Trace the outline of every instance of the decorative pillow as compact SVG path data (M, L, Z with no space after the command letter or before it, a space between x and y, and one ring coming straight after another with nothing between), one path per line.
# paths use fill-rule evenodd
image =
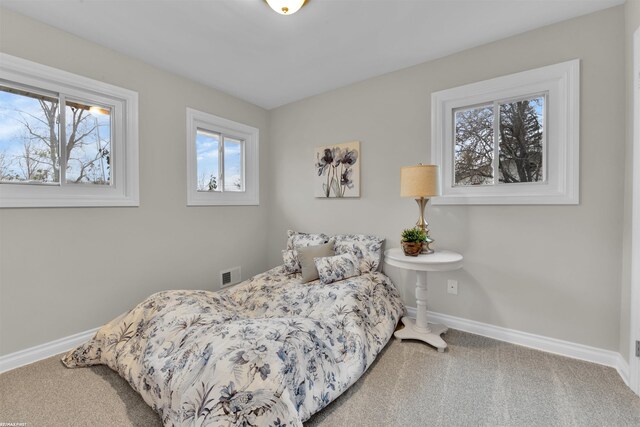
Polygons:
M334 255L334 241L330 239L329 243L315 246L311 246L301 247L297 249L298 256L298 260L301 266L302 278L302 284L319 278L318 271L315 266L314 259L322 257L329 257Z
M297 232L290 230L288 230L287 250L293 250L301 247L317 245L328 243L331 237L322 233L318 234L313 234Z
M323 284L328 284L348 278L360 275L359 265L359 261L353 253L346 253L327 257L315 258L314 262L318 272L320 280Z
M301 271L301 266L298 260L297 250L283 250L282 252L284 267L286 272L290 274L297 273Z
M356 234L345 234L335 236L335 254L353 253L358 258L359 262L359 268L362 273L376 271L381 265L383 239L376 236Z

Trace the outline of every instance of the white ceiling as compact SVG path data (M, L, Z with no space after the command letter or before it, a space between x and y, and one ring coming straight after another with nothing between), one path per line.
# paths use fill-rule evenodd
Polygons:
M262 0L1 0L0 5L107 47L220 90L268 109L349 84L553 23L620 4L625 0L312 0L295 15L281 16L272 11Z

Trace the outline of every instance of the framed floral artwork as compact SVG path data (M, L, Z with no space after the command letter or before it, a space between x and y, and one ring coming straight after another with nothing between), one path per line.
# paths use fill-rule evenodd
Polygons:
M315 196L322 198L335 198L360 197L360 141L352 141L354 142L317 147L315 167L316 172L315 189Z

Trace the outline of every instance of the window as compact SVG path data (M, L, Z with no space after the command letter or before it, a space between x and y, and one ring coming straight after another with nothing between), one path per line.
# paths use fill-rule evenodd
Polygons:
M244 156L244 141L219 133L196 127L196 147L197 191L238 192L243 192L245 187L243 170Z
M137 93L5 54L0 54L0 207L138 206L138 187Z
M491 104L454 110L454 186L485 185L493 185L497 183L544 182L543 166L544 162L543 143L545 134L544 130L545 94L537 96L531 96L520 100L496 101Z
M441 166L442 195L432 200L433 204L577 204L579 200L578 166L579 98L579 60L563 63L438 92L432 94L432 161Z
M187 113L187 181L188 185L187 206L216 205L259 205L258 178L258 145L259 133L258 129L209 114L188 108Z

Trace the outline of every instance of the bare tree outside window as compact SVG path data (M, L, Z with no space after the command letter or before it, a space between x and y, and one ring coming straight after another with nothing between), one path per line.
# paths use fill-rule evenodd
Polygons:
M109 184L111 172L111 110L103 108L94 107L81 103L68 101L65 108L66 134L67 138L66 153L66 182L71 183Z
M0 90L0 182L9 183L29 182L34 183L61 183L60 165L60 141L59 100L55 97L3 86ZM111 148L111 121L110 110L91 106L80 103L67 101L65 106L66 132L66 141L64 158L66 165L66 183L110 184L111 176L110 154Z
M54 183L59 183L58 128L57 122L59 102L57 98L9 88L0 87L0 154L2 158L0 175L3 182L29 182Z
M501 104L500 109L500 143L499 166L499 181L503 183L528 182L538 182L543 180L543 119L544 97L538 97L533 99Z
M544 147L544 122L545 96L536 96L526 99L515 101L455 110L454 115L455 135L454 180L455 186L486 185L544 181L543 151ZM498 121L498 135L494 133L496 116Z
M493 167L494 147L493 125L494 117L493 107L489 105L468 109L455 111L454 115L455 121L455 185L475 185L492 184L494 179Z

